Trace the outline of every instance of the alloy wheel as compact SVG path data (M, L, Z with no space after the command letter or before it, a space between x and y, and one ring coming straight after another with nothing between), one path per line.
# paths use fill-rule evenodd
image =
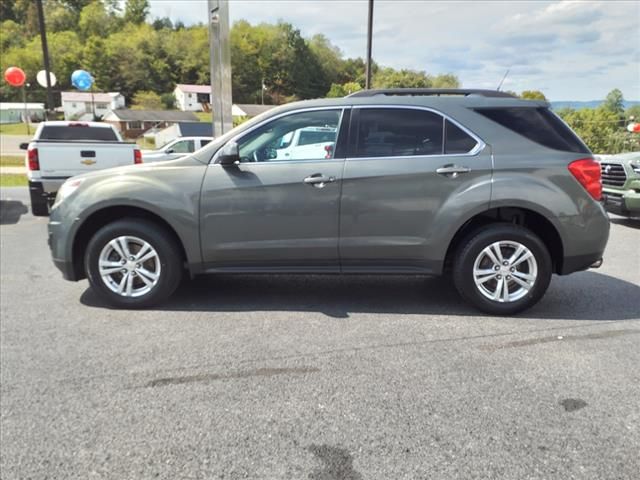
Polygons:
M473 276L475 284L482 295L491 300L502 303L516 302L525 296L534 287L538 273L538 267L536 259L531 250L521 243L513 241L500 241L492 244L483 249L476 258L473 267Z
M159 281L161 273L161 265L158 253L151 244L135 236L120 236L108 242L101 251L98 266L100 275L105 285L113 292L124 297L140 297L150 292Z

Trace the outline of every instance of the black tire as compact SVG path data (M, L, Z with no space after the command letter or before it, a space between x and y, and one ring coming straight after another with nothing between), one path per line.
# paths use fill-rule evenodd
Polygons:
M30 190L30 195L31 209L33 216L49 216L49 208L48 203L46 197L37 194Z
M540 300L548 288L552 273L552 263L550 255L545 245L538 236L526 228L510 224L493 224L476 231L464 240L457 250L455 255L453 270L453 281L460 295L468 302L484 312L495 315L512 315L530 308ZM532 287L521 298L506 302L502 302L488 298L476 284L474 277L474 265L484 249L497 242L516 242L527 248L534 257L537 269L537 275ZM514 290L520 287L511 280L509 284ZM510 272L505 272L503 283L508 278L513 278L505 276ZM494 282L497 287L498 280L493 279L488 282ZM527 268L521 265L515 268Z
M183 265L181 251L174 238L166 229L150 221L135 218L118 220L105 226L96 232L88 243L84 261L85 269L90 284L94 291L110 305L120 308L143 308L152 306L169 298L180 284L183 274ZM110 241L121 236L136 237L150 244L153 249L157 252L160 266L160 272L157 282L148 293L137 297L131 297L123 296L111 290L103 280L99 271L99 260L101 252Z

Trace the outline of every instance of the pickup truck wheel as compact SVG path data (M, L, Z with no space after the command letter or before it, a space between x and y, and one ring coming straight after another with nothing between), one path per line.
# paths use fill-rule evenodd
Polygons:
M173 238L162 228L150 221L125 219L107 225L98 231L91 239L87 247L85 258L85 267L89 281L95 292L110 304L117 307L134 308L149 307L169 297L179 285L182 275L180 251Z
M548 251L544 243L528 229L519 226L507 224L497 224L486 227L468 238L459 248L454 263L453 274L454 284L463 298L484 312L497 315L511 315L522 311L532 306L540 300L546 291L550 282L552 271L552 262Z
M31 211L34 216L49 216L49 207L47 199L43 194L41 189L34 191L34 189L30 184L30 195Z

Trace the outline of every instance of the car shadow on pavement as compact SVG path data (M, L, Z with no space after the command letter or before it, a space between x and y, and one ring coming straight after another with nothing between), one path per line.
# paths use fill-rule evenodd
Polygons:
M19 201L11 200L0 200L0 225L7 225L14 224L18 223L22 215L28 213L28 209L26 205Z
M640 218L631 218L618 217L614 218L610 218L611 223L628 227L636 229L640 229Z
M384 276L311 276L289 275L209 275L185 281L171 299L151 310L221 312L280 311L319 312L334 318L347 318L354 313L422 314L438 315L482 316L478 311L464 303L448 280L441 278ZM546 295L538 305L519 315L524 318L588 320L620 320L637 319L640 315L637 307L640 296L640 286L610 276L588 271L565 277L555 277ZM87 306L110 308L88 288L81 296L81 302Z

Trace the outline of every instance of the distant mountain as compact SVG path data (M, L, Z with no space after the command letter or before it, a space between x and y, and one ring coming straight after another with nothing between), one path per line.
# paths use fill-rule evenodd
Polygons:
M551 101L550 103L553 110L557 110L565 108L569 108L577 110L585 108L596 108L601 105L605 101L601 100L594 100L592 101ZM640 104L640 101L632 101L624 100L624 107L627 108L631 107L631 106Z

